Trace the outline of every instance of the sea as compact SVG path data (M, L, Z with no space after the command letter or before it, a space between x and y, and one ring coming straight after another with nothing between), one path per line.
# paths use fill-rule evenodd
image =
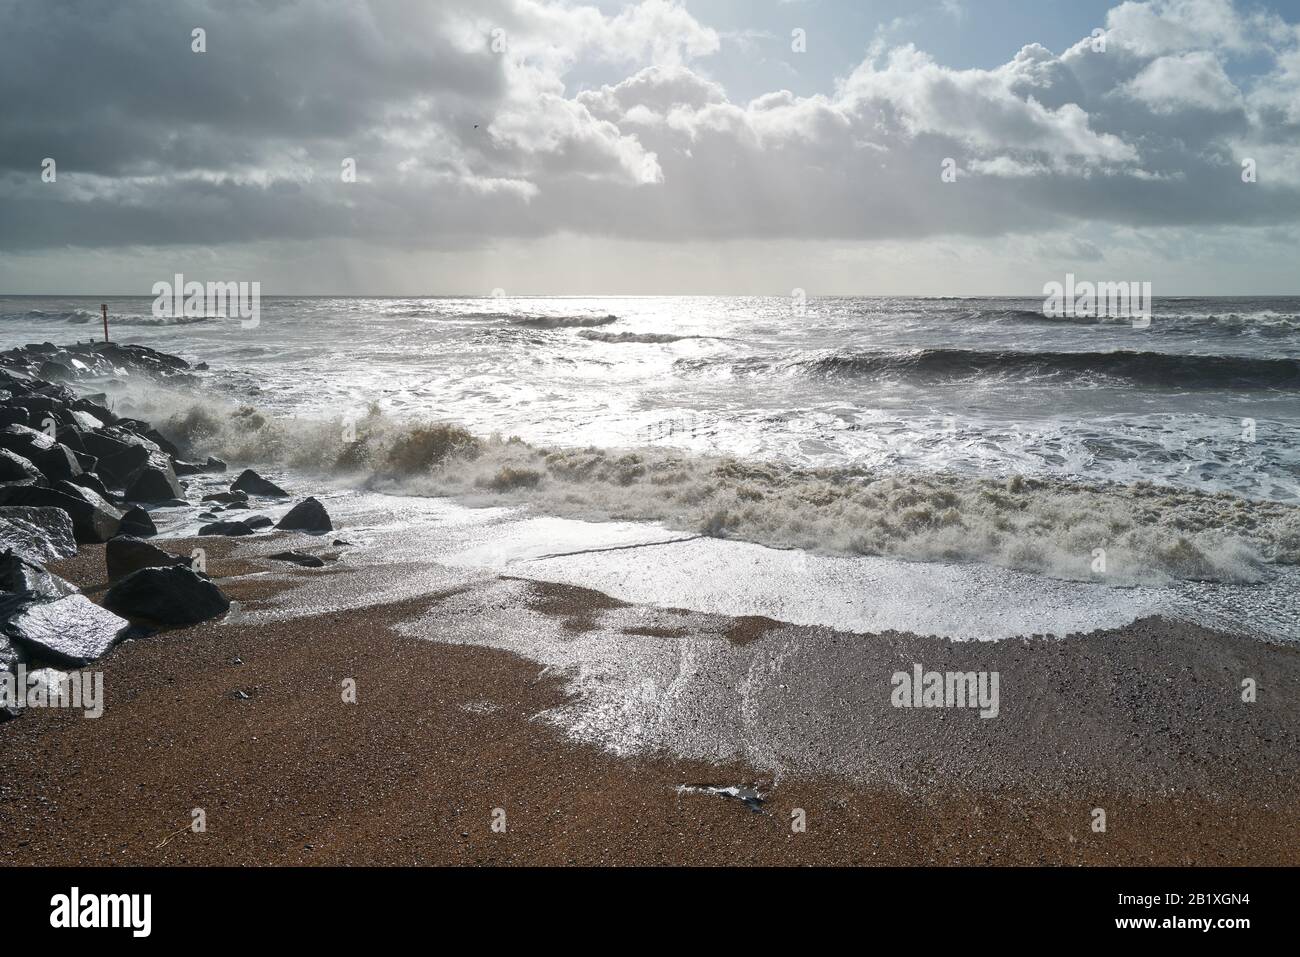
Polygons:
M1007 596L972 637L999 637L996 619L1022 620L1006 608L1086 594L1091 606L1184 616L1198 623L1290 641L1300 632L1300 297L1156 298L1149 323L1125 318L1049 318L1041 298L815 297L262 297L256 319L154 316L152 297L2 296L0 300L0 347L101 338L100 302L108 303L111 338L173 353L203 367L183 381L161 384L129 377L83 387L108 393L118 412L148 418L193 451L343 490L469 509L506 509L580 549L572 529L652 528L662 536L697 539L709 554L695 576L741 552L817 566L817 594L786 597L818 605L868 568L889 568L899 581L947 582L876 626L925 623L959 637L962 603ZM760 603L763 589L729 567L717 575Z

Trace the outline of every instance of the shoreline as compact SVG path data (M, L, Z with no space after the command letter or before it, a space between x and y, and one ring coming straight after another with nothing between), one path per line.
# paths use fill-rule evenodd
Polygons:
M43 536L21 544L57 547L61 555L14 565L10 617L60 612L59 626L103 614L124 581L182 577L186 586L151 606L148 588L103 626L79 670L102 673L103 715L87 720L80 711L35 707L0 725L0 831L14 838L0 850L0 862L17 865L234 864L1022 864L1300 864L1300 714L1300 646L1230 635L1162 616L1055 637L960 641L897 630L841 630L764 615L665 606L691 568L713 567L712 587L764 588L787 572L759 574L752 555L723 572L709 542L616 541L618 535L546 525L578 550L539 549L528 528L419 517L448 536L413 534L412 521L353 546L315 498L300 499L250 471L231 484L221 461L187 462L155 428L32 377L63 353L55 346L16 351L23 372L8 403L18 478L8 483L22 514L41 512ZM187 363L153 350L85 347L78 354L98 363L107 352L144 364L144 375L186 375ZM980 701L894 695L910 676L975 682ZM21 664L60 661L59 637L27 626L11 635ZM175 531L211 522L201 537L160 536L138 502L187 507ZM580 556L613 550L631 560L592 579ZM129 513L151 543L115 540ZM47 414L64 417L57 442L34 429ZM632 574L649 590L618 598L615 582ZM109 574L112 551L145 564ZM291 550L318 568L273 559L275 549ZM533 562L523 576L509 570L511 553ZM157 629L150 607L178 615ZM202 547L205 566L177 557ZM647 562L627 550L655 544ZM195 625L189 602L207 603ZM188 827L198 808L206 829Z
M910 864L1289 865L1300 863L1294 761L1276 776L1251 752L1208 787L1135 788L1062 782L1059 787L955 785L960 775L909 790L821 775L771 774L739 762L716 764L655 754L620 757L572 740L538 716L568 699L562 675L539 675L536 663L505 651L420 640L394 631L440 603L436 595L364 609L251 626L214 621L127 642L99 662L108 692L106 714L93 722L69 712L30 713L0 729L0 829L15 837L0 859L14 865L389 864ZM235 543L212 553L210 571L232 598L255 608L317 570L290 570L287 582L246 574L271 564L237 557ZM598 592L549 584L551 614L565 620L602 613ZM93 591L101 548L92 546L54 569ZM974 757L959 734L929 738L934 767ZM741 801L690 788L756 786L764 799L757 814ZM198 835L185 828L193 807L205 808L209 830ZM765 641L758 623L737 621L737 635L753 644ZM344 704L338 690L344 676L357 680L358 705ZM1107 832L1091 832L1089 811L1099 805L1109 812ZM1296 675L1294 650L1251 643L1288 660L1287 674ZM1170 730L1182 734L1197 716L1168 715ZM1242 640L1191 635L1194 648ZM807 831L791 831L792 809L805 810ZM506 810L506 833L491 830L496 808ZM1134 760L1143 747L1176 741L1176 736L1135 742ZM1294 720L1283 731L1294 754ZM1106 666L1119 674L1132 660Z

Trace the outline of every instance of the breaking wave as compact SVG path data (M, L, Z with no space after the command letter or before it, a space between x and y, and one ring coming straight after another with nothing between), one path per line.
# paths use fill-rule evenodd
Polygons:
M1268 564L1300 564L1300 507L1151 485L1091 485L1015 477L1005 480L937 474L888 474L856 468L812 469L659 449L537 448L516 438L479 437L447 422L417 423L394 420L375 409L349 433L341 421L275 420L248 408L217 411L210 401L172 415L161 430L193 456L215 454L240 465L277 466L326 477L331 481L394 494L445 496L476 506L526 505L542 513L577 519L655 521L673 529L825 553L880 556L920 562L985 563L1064 579L1098 581L1116 585L1165 584L1175 580L1250 583L1266 579Z
M701 336L689 335L677 335L662 333L635 333L631 332L609 333L587 330L578 332L579 337L593 341L616 344L626 343L643 344L663 344L692 339L709 338Z
M604 326L618 321L618 317L613 315L604 316L519 316L511 317L509 321L513 324L536 329L580 328L588 328Z
M788 360L753 359L731 363L731 371L741 376L776 371L823 376L843 376L869 378L899 378L954 381L1002 376L1072 380L1100 377L1136 384L1191 389L1300 389L1300 363L1293 359L1219 355L1182 354L1119 350L1110 352L1029 352L946 349L923 349L891 352L838 352ZM717 364L717 360L678 360L677 367L686 371L702 371Z

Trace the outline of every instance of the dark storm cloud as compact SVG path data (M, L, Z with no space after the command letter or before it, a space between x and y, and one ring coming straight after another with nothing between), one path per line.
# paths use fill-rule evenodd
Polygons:
M540 0L145 2L63 1L0 5L0 248L187 244L337 237L400 245L453 247L494 238L544 236L560 230L632 239L909 238L940 234L1066 233L1086 222L1132 225L1280 225L1300 219L1300 32L1277 17L1243 14L1225 0L1163 0L1118 6L1109 19L1104 52L1085 40L1059 56L1032 42L997 70L949 70L910 47L875 51L832 92L808 98L777 91L746 104L733 103L697 64L717 47L717 37L676 2L644 0L616 15ZM623 66L627 80L575 95L563 82L572 66L589 59ZM1266 74L1238 87L1223 65L1245 52L1270 64ZM358 182L343 183L339 164L349 156L357 162ZM42 158L58 161L57 183L41 182ZM1258 163L1259 183L1241 183L1241 162ZM194 27L206 29L207 53L190 51ZM952 158L958 182L943 183L940 164ZM1171 29L1191 16L1197 31ZM492 50L494 28L506 49Z

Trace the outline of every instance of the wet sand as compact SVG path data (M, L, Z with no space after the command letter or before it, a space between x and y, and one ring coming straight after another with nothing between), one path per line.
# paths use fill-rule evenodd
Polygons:
M897 710L877 700L848 716L861 724L862 763L880 773L840 776L675 758L665 751L620 756L575 740L540 715L564 706L573 689L562 675L506 650L417 639L396 630L418 619L436 632L452 591L359 610L267 622L215 621L122 644L101 661L107 699L103 718L88 721L76 712L32 711L0 727L0 858L4 864L1258 864L1300 864L1300 738L1296 710L1300 655L1293 646L1271 645L1157 620L1085 638L958 644L914 635L853 636L806 628L806 640L853 649L847 671L993 666L1002 672L1003 713L987 722L970 712ZM339 566L313 571L231 554L239 543L205 538L210 571L231 597L254 610L294 581L351 573ZM530 609L579 637L623 604L574 586L519 582ZM760 650L775 638L777 622L740 618L706 635L691 614L666 614L642 630ZM95 597L103 582L102 548L86 547L77 558L50 566ZM804 749L837 748L838 737L819 738L818 714L776 714ZM756 812L740 800L707 792L708 787L752 786L764 799ZM1237 687L1242 674L1259 677L1259 701L1243 705ZM188 829L194 807L207 815L204 834ZM1093 808L1106 809L1106 832L1092 831ZM355 680L357 703L343 701L344 679ZM791 828L795 810L803 809L806 831ZM655 638L628 628L627 642ZM231 578L271 568L275 575Z

